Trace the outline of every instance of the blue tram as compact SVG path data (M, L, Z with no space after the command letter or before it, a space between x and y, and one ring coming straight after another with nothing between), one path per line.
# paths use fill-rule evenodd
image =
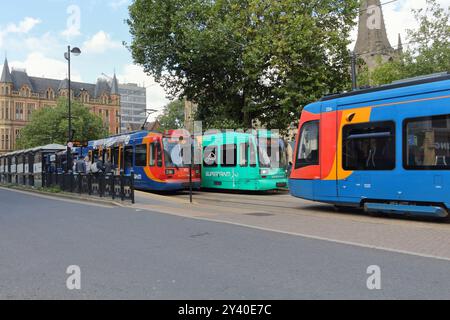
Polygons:
M142 131L126 134L119 135L96 141L90 141L88 144L88 155L91 162L98 161L109 162L116 173L124 173L125 175L134 174L136 189L155 191L175 191L189 188L191 174L193 188L197 189L200 188L200 166L190 166L182 151L191 150L189 142L190 136L183 131L174 130L164 134L157 132Z
M349 206L362 208L368 212L377 212L436 217L448 217L450 205L450 74L439 74L426 77L405 80L388 85L324 97L319 101L306 106L302 113L299 125L292 171L289 179L290 191L293 196L343 207Z

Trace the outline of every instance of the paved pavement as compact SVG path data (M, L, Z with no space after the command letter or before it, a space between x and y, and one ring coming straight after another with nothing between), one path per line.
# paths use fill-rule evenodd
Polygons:
M328 298L332 299L427 298L450 298L450 262L446 261L306 238L292 235L153 212L135 208L108 207L49 199L0 189L0 299L132 299L281 299ZM81 291L69 291L66 287L66 267L77 264L81 269ZM378 265L381 269L382 290L371 291L366 288L367 268L371 265Z

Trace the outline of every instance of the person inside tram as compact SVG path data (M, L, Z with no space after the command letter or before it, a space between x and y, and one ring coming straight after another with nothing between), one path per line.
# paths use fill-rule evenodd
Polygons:
M74 172L77 174L85 174L86 172L86 165L82 157L78 157L76 161L75 160L74 168Z
M110 159L110 155L108 154L105 159L105 162L103 166L103 172L106 174L111 174L113 171L113 165Z

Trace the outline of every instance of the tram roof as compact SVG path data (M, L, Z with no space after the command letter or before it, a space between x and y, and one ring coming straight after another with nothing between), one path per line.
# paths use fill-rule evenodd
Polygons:
M111 147L116 146L122 144L127 144L127 141L138 139L146 137L150 133L162 135L162 133L156 131L140 130L141 131L137 131L128 133L124 133L116 135L111 136L103 139L101 139L89 141L88 145L91 146L95 148L102 147Z
M58 144L47 144L49 145L34 147L34 148L19 150L8 153L1 155L2 156L11 156L25 153L43 151L55 151L64 150L68 147Z
M406 97L422 93L450 90L450 73L446 72L396 81L390 84L374 87L364 88L344 93L328 95L316 102L310 104L303 109L315 113L320 113L322 105L330 105L335 104L342 107L349 106L354 107L354 105L365 103L377 103L375 102L400 97Z
M450 72L443 72L445 73L440 73L423 76L416 77L395 81L390 84L382 85L374 87L369 87L363 88L348 92L337 94L332 94L324 97L319 101L327 101L340 98L349 97L389 90L419 85L427 84L441 81L450 80Z

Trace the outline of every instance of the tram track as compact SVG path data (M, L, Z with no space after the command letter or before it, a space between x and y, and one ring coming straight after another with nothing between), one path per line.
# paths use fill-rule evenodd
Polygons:
M197 201L214 202L249 205L261 207L283 208L288 209L299 209L301 206L298 201L298 199L292 198L288 195L284 194L261 194L255 195L212 192L204 192L200 193L196 193L193 198ZM177 197L188 197L187 193Z

